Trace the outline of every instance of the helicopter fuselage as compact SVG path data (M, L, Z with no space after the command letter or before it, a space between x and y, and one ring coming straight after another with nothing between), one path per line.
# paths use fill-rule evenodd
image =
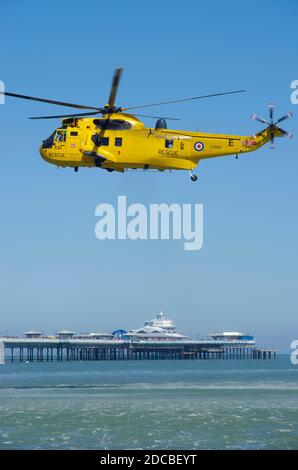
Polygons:
M170 130L161 126L164 120L158 120L156 128L148 128L139 119L132 115L121 113L115 113L101 118L78 118L64 119L60 128L56 129L49 139L44 140L40 148L40 153L43 159L52 164L62 167L97 167L111 171L115 170L122 172L127 169L188 170L192 171L198 164L200 160L221 156L235 155L256 150L270 140L269 127L254 136L245 136L222 134L214 134L181 130ZM274 130L275 136L279 137L283 135L276 126Z

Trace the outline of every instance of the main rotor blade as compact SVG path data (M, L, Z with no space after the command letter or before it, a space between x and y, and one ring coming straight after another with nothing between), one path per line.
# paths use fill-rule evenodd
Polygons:
M114 107L117 93L120 80L123 69L121 68L117 68L115 71L112 83L112 85L108 102L108 104L110 107Z
M134 114L134 116L150 118L159 119L176 120L180 120L180 118L176 118L161 116L144 115L142 114Z
M133 109L149 107L162 105L175 103L200 99L225 95L239 93L245 92L247 90L237 90L235 91L224 92L218 93L205 95L189 98L182 99L169 101L155 103L130 107L126 107L120 109L123 111Z
M95 111L97 112L84 113L70 114L59 115L43 116L29 117L28 119L34 120L41 119L51 119L62 118L75 117L86 116L90 116L99 114L99 111Z
M96 115L100 113L99 111L95 111L97 112L84 113L68 114L60 115L40 116L29 117L28 119L32 120L47 119L65 118L72 117L77 118L75 117L91 116ZM180 118L164 117L139 114L134 114L134 116L144 117L149 118L159 119L176 120L180 120Z
M99 110L101 109L96 107L90 106L82 105L71 103L53 100L42 98L35 97L24 95L14 93L6 92L1 92L0 90L0 94L7 96L9 96L27 100L36 101L46 103L53 104L61 106L70 107L78 109L90 109Z

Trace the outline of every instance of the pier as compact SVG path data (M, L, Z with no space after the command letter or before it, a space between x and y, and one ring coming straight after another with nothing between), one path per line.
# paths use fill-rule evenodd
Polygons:
M26 362L83 361L131 360L179 360L246 359L272 359L276 357L276 349L260 349L241 341L237 342L201 340L157 341L134 341L117 339L113 340L88 340L72 339L66 340L42 338L35 339L19 338L0 338L0 362Z
M118 360L173 360L252 359L276 359L276 349L260 349L256 347L254 336L238 332L210 333L206 339L199 339L195 340L176 331L176 325L161 312L154 319L145 322L144 326L138 329L127 331L123 329L116 330L111 333L92 333L76 335L73 331L63 330L53 336L46 336L40 331L27 331L23 337L0 337L0 364L7 362L97 361Z

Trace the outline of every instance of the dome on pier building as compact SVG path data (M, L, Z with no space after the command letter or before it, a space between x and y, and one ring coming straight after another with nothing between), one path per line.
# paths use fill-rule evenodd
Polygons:
M159 312L161 313L158 313L156 318L149 321L145 322L145 326L147 326L155 328L162 328L162 329L167 331L168 332L174 332L176 329L176 327L171 319L168 319L162 311Z

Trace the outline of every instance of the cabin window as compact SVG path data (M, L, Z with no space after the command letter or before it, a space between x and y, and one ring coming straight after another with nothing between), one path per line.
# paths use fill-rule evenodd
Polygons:
M172 149L174 145L174 140L172 139L166 139L165 142L165 148Z
M98 145L101 146L109 146L109 137L102 137L98 138Z
M94 134L91 138L91 139L97 147L101 146L109 146L109 137L104 137L99 134Z
M78 136L78 132L76 131L71 131L70 134L70 136Z
M121 147L122 145L122 138L120 137L116 137L115 140L115 146Z

